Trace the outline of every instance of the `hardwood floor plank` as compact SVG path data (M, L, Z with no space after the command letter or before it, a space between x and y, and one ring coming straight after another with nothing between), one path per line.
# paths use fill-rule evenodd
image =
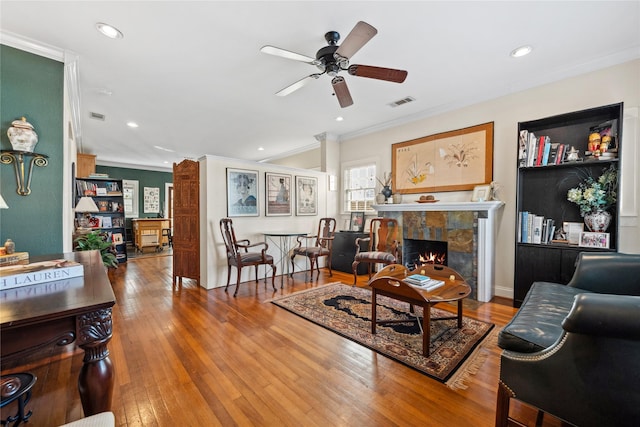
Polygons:
M270 303L271 298L340 281L351 284L352 275L335 271L332 278L323 269L317 281L305 282L304 272L297 273L275 292L262 281L241 283L237 298L233 297L234 287L204 290L191 280L184 280L182 287L174 287L171 278L171 256L134 259L109 274L117 301L113 311L114 335L108 347L116 374L112 407L118 427L187 425L226 426L232 425L337 426L356 425L379 426L401 425L458 426L493 426L494 420L500 350L497 346L490 349L478 373L467 380L468 389L455 391L428 377ZM55 426L81 418L82 412L77 387L77 378L82 362L82 350L43 358L12 369L33 372L39 377L29 409L35 412L29 423L34 426ZM515 308L497 303L474 304L465 310L465 315L502 326L514 315ZM515 403L511 412L526 424L533 425L536 413L531 408ZM546 416L544 426L559 426L558 421ZM365 285L367 276L360 276L359 286Z

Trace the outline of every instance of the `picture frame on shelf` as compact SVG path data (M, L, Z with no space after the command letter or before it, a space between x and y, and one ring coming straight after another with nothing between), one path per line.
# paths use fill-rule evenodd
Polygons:
M318 198L317 193L318 185L318 181L316 177L296 176L296 215L300 216L307 215L317 215L318 209Z
M258 187L259 183L258 178L258 171L232 168L227 168L227 213L229 217L248 216L259 216Z
M364 212L351 212L350 223L349 231L359 232L363 232L364 228L365 221L364 220Z
M290 175L265 172L265 179L266 202L265 215L268 216L288 216L292 214L291 189L292 176Z
M584 223L578 222L563 222L563 230L565 231L567 240L570 245L578 245L580 241L581 233L584 232Z
M610 235L609 233L599 232L582 232L580 235L579 246L584 247L596 248L609 249Z
M492 200L492 189L490 183L485 185L477 185L474 187L471 199L472 202L483 202Z
M493 174L493 136L494 122L490 122L465 128L441 133L403 142L392 144L392 175L393 193L409 194L473 190L475 186L481 183L491 182Z

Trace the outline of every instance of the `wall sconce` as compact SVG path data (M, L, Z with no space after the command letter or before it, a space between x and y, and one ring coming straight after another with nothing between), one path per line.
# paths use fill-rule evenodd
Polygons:
M75 211L77 213L83 213L84 215L79 218L78 222L79 228L87 229L89 224L89 218L91 217L91 213L95 213L99 212L99 210L93 199L90 197L85 196L81 197L76 206Z
M2 150L0 156L0 162L3 164L14 164L14 168L17 184L17 193L25 197L31 193L30 186L32 176L33 166L44 167L48 164L48 156L42 154L34 153L33 149L39 140L33 126L23 117L19 120L13 121L11 127L7 130L7 134L14 150ZM28 162L29 166L25 176L25 156L31 158Z
M19 195L26 196L31 193L30 185L32 176L33 166L44 167L48 165L48 156L41 154L30 152L24 152L9 150L2 150L0 157L0 162L3 164L14 164L14 169L16 177L17 185L16 191ZM30 157L28 169L25 174L25 157Z

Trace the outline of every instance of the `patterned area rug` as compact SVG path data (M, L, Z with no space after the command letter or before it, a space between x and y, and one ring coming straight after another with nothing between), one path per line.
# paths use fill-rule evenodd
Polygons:
M431 337L430 354L428 358L422 356L422 335L414 314L409 313L409 304L382 296L378 296L377 320L390 319L407 319L407 322L377 326L375 335L371 334L371 291L367 288L354 287L339 283L319 287L302 291L270 300L275 304L392 359L398 361L456 389L466 388L464 382L467 377L477 372L488 354L488 350L483 348L490 340L493 324L463 317L463 327L458 329L456 320L440 320L431 322ZM432 317L452 315L436 307L431 309ZM422 308L416 307L416 314L422 317Z

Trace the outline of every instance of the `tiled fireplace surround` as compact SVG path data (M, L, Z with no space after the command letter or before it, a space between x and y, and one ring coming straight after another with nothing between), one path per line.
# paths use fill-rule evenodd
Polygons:
M373 206L380 215L397 219L402 230L401 241L402 252L406 253L404 242L407 239L441 241L447 243L447 265L460 273L472 288L471 298L486 302L494 296L493 288L495 264L495 246L496 212L504 205L499 200L490 202L441 202L429 204L394 204Z

